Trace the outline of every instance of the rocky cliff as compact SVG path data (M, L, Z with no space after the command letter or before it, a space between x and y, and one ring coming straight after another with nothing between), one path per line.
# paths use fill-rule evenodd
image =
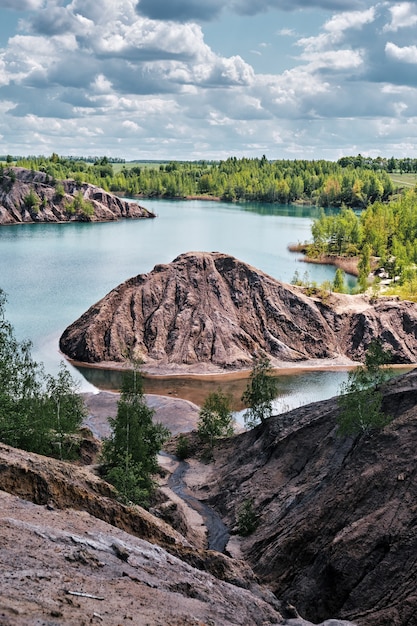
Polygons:
M98 187L86 183L78 184L73 180L65 180L54 183L46 173L29 170L24 168L12 167L3 169L0 181L0 225L20 223L87 221L99 222L117 220L123 218L136 218L156 217L153 213L135 203L124 201Z
M60 340L61 351L75 361L105 366L126 363L131 356L141 359L148 373L163 373L167 371L202 372L244 369L251 366L253 355L260 351L266 352L274 366L305 361L337 363L346 363L361 359L371 340L378 336L386 348L391 350L397 363L415 362L417 351L417 304L382 298L373 303L367 297L332 294L325 300L309 297L300 288L281 283L253 267L225 254L217 253L190 252L179 256L170 264L156 266L149 274L139 275L118 286L65 330Z
M337 433L337 403L335 399L310 405L270 419L262 426L217 445L211 473L197 491L198 496L217 508L230 529L236 525L239 508L245 500L251 500L259 522L258 528L241 545L243 554L263 582L268 582L281 598L295 605L301 614L315 623L331 617L345 618L366 626L403 626L416 623L417 597L415 588L417 541L416 463L417 435L417 370L391 381L384 390L383 408L394 420L381 431L364 436L340 438Z

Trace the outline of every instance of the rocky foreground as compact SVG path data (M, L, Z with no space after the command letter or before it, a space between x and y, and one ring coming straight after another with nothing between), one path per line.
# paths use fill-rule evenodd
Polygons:
M0 622L2 626L61 625L81 626L101 623L110 626L133 623L138 626L256 626L276 625L308 626L308 622L296 616L296 611L282 603L267 587L262 586L246 564L218 553L194 547L191 541L160 519L138 507L126 507L115 501L113 489L94 475L90 468L77 467L0 445L0 522L1 532L0 569L2 573L0 591ZM342 626L346 622L332 621L330 626Z
M0 572L0 624L13 626L104 623L113 626L125 623L179 626L280 625L303 626L320 623L332 626L355 624L362 626L407 626L415 623L417 604L415 582L417 575L417 507L416 500L417 374L415 370L385 385L383 407L394 419L381 431L365 436L339 438L337 431L337 399L316 403L272 418L264 425L216 444L213 462L207 465L192 457L186 479L193 495L217 509L233 536L224 554L204 549L200 524L187 514L186 505L173 498L162 475L160 498L150 513L138 507L127 507L115 501L113 488L96 476L93 465L79 467L0 445ZM251 500L259 521L256 530L245 539L233 535L242 502ZM86 438L83 458L87 464L94 458L95 440Z
M409 302L401 302L394 298L380 298L373 302L367 297L330 294L324 299L307 296L301 288L281 283L261 271L226 254L218 253L189 252L178 257L170 264L156 266L152 272L131 278L110 292L65 330L60 340L60 349L72 360L104 367L127 365L132 357L140 359L148 373L159 374L170 372L197 373L221 372L251 368L254 353L265 352L274 366L312 362L316 364L345 364L361 360L372 338L380 338L384 348L391 350L395 363L415 363L417 351L417 304Z
M153 213L135 203L124 201L96 186L86 183L78 184L73 180L67 180L59 181L60 189L53 182L46 173L15 167L4 168L0 182L0 225L27 223L55 223L81 221L101 222L106 221L111 221L127 218L134 219L156 217ZM78 202L81 195L83 203Z

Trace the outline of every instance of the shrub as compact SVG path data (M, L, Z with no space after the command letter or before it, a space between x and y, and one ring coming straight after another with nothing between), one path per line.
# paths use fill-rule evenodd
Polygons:
M258 517L254 509L253 499L248 499L243 502L238 511L237 522L237 531L239 535L244 536L248 536L253 533L256 529L259 523Z
M55 187L55 197L58 201L62 200L65 196L65 191L62 183L57 183Z
M39 197L33 189L30 189L29 193L23 198L23 202L24 208L30 212L38 213L39 209L40 201Z
M187 438L184 434L180 434L178 438L176 450L176 455L180 460L184 460L188 457L190 453L190 449L189 442Z
M85 200L81 191L78 191L73 198L71 202L66 204L65 209L67 213L71 215L78 214L89 218L94 215L94 208L91 202L87 200Z

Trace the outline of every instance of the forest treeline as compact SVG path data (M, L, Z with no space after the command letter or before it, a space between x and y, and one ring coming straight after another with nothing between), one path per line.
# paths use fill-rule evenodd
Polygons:
M253 201L285 204L295 202L304 202L326 207L338 207L345 206L361 209L376 201L386 202L395 191L389 171L417 171L417 160L410 159L401 161L402 165L395 159L366 159L360 155L356 157L344 157L337 162L321 160L282 160L270 161L264 156L260 158L239 158L233 157L217 162L200 161L188 162L172 162L156 164L114 164L106 157L99 158L93 163L54 154L50 157L28 157L17 160L16 165L46 172L54 180L69 178L97 185L108 191L132 196L174 198L201 196L219 198L224 201Z
M358 155L354 157L343 157L336 162L321 160L283 160L269 161L264 155L260 158L230 158L219 161L136 163L111 162L106 156L91 161L61 156L54 153L49 157L28 157L13 161L15 165L46 172L52 182L71 177L80 183L85 182L97 185L109 191L129 196L172 198L198 197L205 196L230 201L252 201L284 204L298 202L337 209L330 212L323 211L321 217L313 222L312 242L304 247L309 256L334 255L358 258L359 279L358 284L362 292L370 287L371 268L383 268L382 277L392 281L391 288L408 298L417 299L417 187L404 192L395 187L391 177L392 173L417 173L417 159L371 158Z
M306 246L306 253L312 257L328 255L359 257L359 285L362 292L368 288L371 268L380 269L376 273L377 277L373 288L378 285L378 275L391 282L391 290L409 299L417 300L417 187L406 191L388 203L376 201L359 213L347 207L332 214L321 213L320 217L313 222L312 231L313 242Z

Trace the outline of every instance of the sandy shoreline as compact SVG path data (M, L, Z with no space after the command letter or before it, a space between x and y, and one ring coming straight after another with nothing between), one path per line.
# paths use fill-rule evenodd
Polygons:
M145 396L147 403L155 412L155 420L162 423L170 430L173 435L183 432L188 432L196 429L200 408L210 390L218 389L217 383L228 383L227 392L240 398L250 374L250 370L220 374L201 374L188 375L183 373L175 375L171 373L157 376L144 375ZM110 430L107 417L115 417L119 395L117 391L99 388L97 393L87 392L82 394L88 409L88 416L85 421L85 425L91 429L94 435L101 438L109 436ZM321 371L349 371L359 364L351 362L340 364L301 364L283 368L274 368L274 373L279 376L293 376L305 373ZM408 371L417 367L417 363L405 365L401 364L391 365L391 369ZM147 390L147 381L158 381L158 387L153 390ZM191 388L188 384L192 381L202 383L201 388ZM233 410L240 410L244 407L238 403ZM178 386L172 385L173 381L183 383ZM205 384L209 382L213 385L208 388Z
M359 258L357 257L326 256L320 257L316 259L305 256L301 261L302 262L313 264L328 265L332 265L339 269L343 270L344 272L353 276L358 277L359 273L358 266Z
M144 363L140 369L144 379L168 380L175 379L209 381L230 381L250 378L251 368L246 368L230 371L214 367L209 364L199 364L191 366L171 365L164 364L160 366L151 365ZM289 376L312 371L346 371L359 365L359 363L342 357L338 359L328 359L299 361L291 363L287 362L279 362L273 359L270 360L272 369L275 375ZM103 362L94 364L71 360L65 357L74 367L92 370L124 373L129 369L127 365L111 362Z
M287 249L291 252L304 254L304 257L300 261L306 263L324 265L332 265L357 278L359 274L358 266L359 262L359 257L350 257L335 255L321 255L317 257L309 257L306 253L306 244L290 244Z

